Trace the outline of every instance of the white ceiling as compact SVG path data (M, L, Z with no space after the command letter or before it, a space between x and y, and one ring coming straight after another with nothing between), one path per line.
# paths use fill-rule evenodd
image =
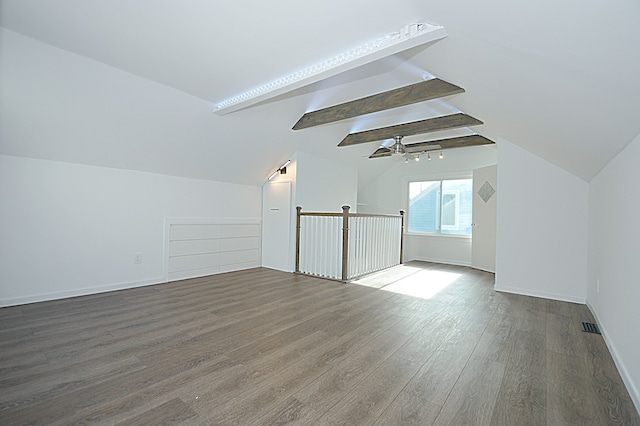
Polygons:
M377 148L377 143L337 149L336 145L348 132L432 117L458 108L486 122L474 129L491 138L503 137L588 181L640 131L640 3L635 0L616 1L614 5L599 0L515 2L505 0L477 1L374 0L306 2L283 0L277 2L209 0L0 0L1 48L0 153L255 185L260 185L278 165L297 150L358 166L361 186L383 172L397 159L369 160L365 157ZM450 36L432 45L419 47L222 117L212 113L215 103L404 27L409 23L426 21L443 25ZM374 115L294 132L290 128L304 112L420 81L425 71L465 88L467 93Z

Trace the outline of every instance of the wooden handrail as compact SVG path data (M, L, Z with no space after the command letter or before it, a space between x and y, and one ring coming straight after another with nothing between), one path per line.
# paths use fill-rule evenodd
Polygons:
M343 217L343 213L318 212L300 212L300 216L311 216L332 217ZM381 214L376 214L354 213L349 213L349 217L392 217L396 218L401 216L404 212L403 210L401 215Z

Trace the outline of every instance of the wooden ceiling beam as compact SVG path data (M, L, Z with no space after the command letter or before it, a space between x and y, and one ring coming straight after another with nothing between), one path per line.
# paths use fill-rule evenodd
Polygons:
M293 131L342 120L411 104L465 92L463 88L436 78L425 81L384 92L340 104L304 114L293 127Z
M380 141L393 138L395 136L408 136L427 133L437 131L483 124L483 122L464 113L454 114L386 127L348 134L337 146L345 146L376 141Z

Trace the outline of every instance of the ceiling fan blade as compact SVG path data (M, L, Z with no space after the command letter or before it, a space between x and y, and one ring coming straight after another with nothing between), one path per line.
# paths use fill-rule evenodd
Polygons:
M373 154L370 156L368 157L371 159L379 158L392 157L392 155L391 153L387 153L385 154Z
M423 152L426 151L439 150L443 147L436 142L421 142L413 144L409 144L405 145L405 151L409 153Z
M455 128L471 126L483 124L483 122L468 115L463 113L454 114L443 116L397 125L348 134L337 146L344 146L382 140L399 136L408 136Z
M495 143L493 141L479 134L473 134L459 137L447 138L410 144L405 144L405 149L410 152L418 152L432 150L442 150L454 148L474 146L493 144Z
M378 149L375 152L369 156L369 158L376 158L389 157L393 154L391 150L387 148L382 147Z
M380 93L329 107L304 114L293 127L293 131L324 124L342 120L420 102L465 92L463 88L436 78Z

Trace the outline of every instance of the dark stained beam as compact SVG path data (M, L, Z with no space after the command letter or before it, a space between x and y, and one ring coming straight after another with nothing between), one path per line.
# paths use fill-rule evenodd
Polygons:
M439 79L435 78L429 80L380 93L340 104L304 114L293 127L293 130L298 130L355 117L424 101L443 97L464 92L463 88Z
M448 138L416 143L405 145L405 152L415 153L432 150L445 150L447 149L494 144L492 140L478 134L475 134L458 137Z
M458 113L449 115L438 117L407 123L349 134L337 146L345 146L389 139L395 136L408 136L427 133L436 131L483 124L483 122L463 113Z

